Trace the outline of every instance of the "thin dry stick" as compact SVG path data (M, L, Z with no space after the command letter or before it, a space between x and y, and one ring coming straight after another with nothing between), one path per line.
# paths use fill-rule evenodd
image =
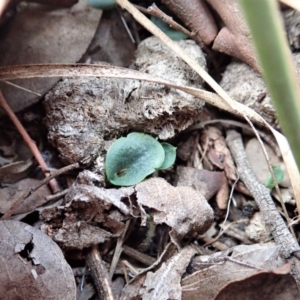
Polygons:
M139 252L139 251L125 245L123 245L123 253L124 253L133 258L139 261L148 266L150 266L155 263L156 259L143 253Z
M42 95L42 94L35 92L29 89L23 87L19 85L13 83L9 81L4 81L6 80L2 81L3 82L7 84L8 85L15 87L17 89L19 89L35 95L41 97Z
M114 299L111 288L110 282L108 278L108 274L102 262L102 259L97 245L93 245L88 251L86 255L86 262L90 272L93 278L93 280L97 290L99 299L108 300L112 300Z
M6 220L10 218L20 206L26 198L28 198L31 194L37 190L42 186L46 184L54 178L58 176L71 170L79 168L79 163L74 163L74 164L67 166L55 171L50 173L50 175L39 182L36 186L31 189L16 201L13 205L0 219L1 220Z
M155 3L148 7L147 12L153 16L159 18L166 23L171 27L174 29L183 33L190 37L193 37L195 34L189 31L179 24L173 20L173 18L169 16L162 11L157 7Z
M238 172L240 177L253 196L264 218L266 225L270 231L277 245L281 247L282 254L287 258L291 257L294 252L300 251L300 247L295 239L288 229L282 218L277 210L275 205L270 195L269 189L259 182L249 164L242 140L241 135L237 132L233 130L229 130L227 133L226 141L236 163Z
M127 233L128 227L130 223L130 220L127 220L125 226L121 235L118 239L115 249L112 261L111 262L109 273L109 278L112 279L114 273L118 262L123 250L122 246L124 242L125 234Z
M66 195L71 189L72 188L69 188L65 189L53 195L49 195L45 197L45 199L47 202L54 201L58 200Z
M42 169L47 169L48 167L43 158L38 148L35 143L30 137L23 126L9 106L4 97L1 91L0 92L0 105L7 114L18 130L34 156ZM58 184L54 178L53 180L49 181L49 185L53 193L57 193L60 189ZM43 171L45 176L49 176L49 172L45 171Z

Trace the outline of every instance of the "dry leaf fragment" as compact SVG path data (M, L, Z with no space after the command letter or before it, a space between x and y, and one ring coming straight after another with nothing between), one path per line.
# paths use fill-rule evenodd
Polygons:
M286 262L280 255L280 248L273 243L266 244L241 245L229 250L216 253L209 256L198 256L193 259L188 270L190 274L182 280L183 295L182 300L198 300L201 293L201 299L210 300L215 298L224 285L234 281L243 279L255 274L261 270L274 270L286 263Z
M2 299L30 299L34 300L47 299L68 299L72 300L76 298L76 286L72 270L66 261L60 248L46 235L39 230L21 222L8 220L0 222L0 285L0 294Z
M227 178L224 172L210 171L206 170L187 167L178 166L176 170L176 176L177 174L176 182L175 186L189 186L196 190L208 200L209 200L225 186L227 185ZM226 198L226 190L225 188L223 196L228 200L228 193ZM228 186L227 191L228 192Z
M137 193L137 200L139 205L153 209L152 216L155 224L166 224L172 229L170 233L171 239L176 245L180 245L180 243L183 238L194 237L194 236L205 232L211 225L213 221L213 211L205 198L190 187L174 187L161 178L153 178L134 186Z
M146 276L143 286L139 293L143 298L143 300L157 299L164 300L174 299L175 300L182 300L182 289L180 284L182 275L186 270L186 268L190 262L191 258L196 254L196 250L192 246L188 246L188 247L181 249L178 254L175 255L166 262L162 264L160 268L155 272L149 271Z
M7 26L5 36L3 33L0 45L0 66L40 63L73 63L78 61L87 49L95 33L102 12L88 7L86 3L83 8L81 2L70 8L62 8L56 9L50 6L29 3L23 8ZM5 97L14 111L18 111L38 101L40 97L16 88L1 82L0 87ZM57 78L52 78L38 79L36 78L32 80L17 80L12 82L42 95L49 91L57 81Z
M204 132L204 133L201 137L201 141L203 148L209 147L207 153L208 157L213 164L222 170L224 170L228 178L234 181L236 180L236 169L229 150L226 143L224 138L221 132L217 127L209 126Z
M259 243L263 243L268 241L271 240L271 234L268 230L266 226L263 218L261 212L256 212L250 220L250 223L246 226L245 231L248 237L252 240Z
M33 160L29 159L25 161L19 161L15 162L5 165L0 168L0 181L3 183L10 184L15 183L24 178L32 171L35 164Z
M247 142L245 149L249 162L255 174L261 183L265 184L268 177L269 177L270 173L267 162L259 141L255 137ZM280 167L284 172L284 179L279 184L279 185L287 188L290 187L290 181L284 164L278 157L273 150L269 146L265 144L265 149L268 154L270 165Z
M0 213L5 214L17 200L27 193L29 188L37 185L39 181L31 178L27 178L16 183L17 184L10 185L4 188L0 189ZM51 192L48 186L44 185L36 191L29 196L15 212L17 214L27 213L42 205L46 203L45 197L51 194Z
M71 201L64 206L44 209L41 213L41 217L44 222L42 228L44 232L48 232L51 237L65 249L83 249L119 237L122 233L127 219L131 209L123 203L121 199L127 199L134 192L133 188L109 189L100 188L93 186L79 184L74 186L66 197Z
M214 300L230 300L251 299L270 300L268 299L277 300L294 300L300 298L300 293L299 288L293 276L289 274L290 270L290 264L286 264L276 269L272 272L268 271L261 271L255 274L241 280L237 280L226 285L219 293Z

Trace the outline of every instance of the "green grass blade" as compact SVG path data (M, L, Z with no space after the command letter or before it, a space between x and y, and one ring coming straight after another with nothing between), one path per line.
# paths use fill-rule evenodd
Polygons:
M252 37L257 54L262 70L262 74L266 83L274 105L277 112L280 125L289 142L297 164L300 170L300 92L294 67L283 27L281 16L279 10L278 4L276 0L239 0L243 9Z

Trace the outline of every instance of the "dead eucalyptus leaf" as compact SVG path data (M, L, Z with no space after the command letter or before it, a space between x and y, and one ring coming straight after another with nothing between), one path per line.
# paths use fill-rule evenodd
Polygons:
M62 252L58 246L46 235L39 230L19 221L14 221L8 220L0 222L0 262L1 266L0 281L0 294L2 299L63 299L68 299L72 300L76 298L76 286L72 270L65 260Z
M259 142L255 137L247 142L245 149L249 162L255 174L261 183L265 184L267 179L270 175L270 173L267 162L262 149L260 146ZM280 167L284 172L284 178L279 184L284 187L290 187L290 181L284 164L275 153L274 150L267 145L264 146L268 154L269 160L270 165Z
M1 55L0 60L0 66L36 63L70 63L77 62L82 56L88 47L95 33L102 12L87 6L87 4L79 3L70 8L55 8L50 6L29 3L23 8L7 26L1 37L0 50ZM0 89L14 111L18 111L38 101L40 97L8 85L0 81ZM58 78L48 78L46 79L24 80L17 80L12 82L42 95L43 95L57 82Z
M35 179L30 178L26 178L26 179L19 181L16 183L0 189L0 213L5 214L18 199L28 192L31 187L36 186L40 181ZM42 205L46 203L45 197L51 194L50 188L46 185L44 185L36 191L32 193L29 197L25 199L20 206L15 212L15 214L20 214L27 213Z
M51 208L47 208L41 211L41 219L45 222L41 229L46 232L65 249L83 249L119 237L122 233L125 226L125 222L128 218L130 210L121 200L128 198L134 192L134 188L107 189L81 184L74 185L66 197L70 202L63 206Z
M225 141L225 139L221 132L217 127L209 126L203 131L203 135L201 137L201 144L204 149L208 148L207 153L208 157L213 164L222 170L224 170L228 178L234 181L236 180L236 169L230 152Z
M31 159L26 160L28 161L19 161L11 163L1 167L0 170L0 182L8 184L15 183L17 182L28 175L32 170L35 164L33 160Z
M113 65L118 66L126 67L130 65L134 58L134 53L137 45L132 42L121 20L120 13L115 9L103 11L99 24L94 37L87 51L84 55L81 60L84 62L90 60L93 62L101 62L103 61Z
M271 234L267 228L262 215L261 212L256 212L252 217L250 220L249 224L245 227L245 232L249 238L253 241L260 243L268 242L271 238Z
M159 269L154 272L148 271L144 282L142 287L139 292L139 295L143 297L143 300L159 299L164 300L172 299L181 300L182 293L181 282L181 278L187 267L190 262L191 258L196 254L196 250L191 245L182 249L165 263L163 263Z
M124 288L121 295L120 300L133 300L140 296L144 286L144 282L149 271L151 273L154 280L159 281L159 277L162 280L161 274L166 274L166 280L168 280L168 269L165 267L168 266L174 271L170 276L174 279L175 288L174 294L181 292L180 286L179 288L176 283L178 276L175 274L176 270L176 261L181 266L178 271L181 273L185 267L185 262L189 261L189 255L186 254L190 254L190 260L193 255L193 250L189 247L183 248L181 253L178 253L179 251L177 247L173 243L169 243L165 248L163 252L153 265L147 268L142 271L129 282ZM168 290L172 290L174 287L167 287L163 286L162 288L164 291ZM179 262L175 260L171 260L176 257L179 258ZM158 272L156 275L156 271ZM151 282L147 284L151 284Z
M299 288L294 278L290 273L290 264L286 264L272 271L261 271L244 279L231 282L224 287L218 294L214 300L237 300L242 299L279 300L285 299L286 300L294 300L300 298L300 293Z
M152 217L155 224L167 224L172 229L170 233L171 239L176 245L180 245L181 240L184 238L194 237L205 232L211 225L213 221L213 211L204 197L191 188L180 186L175 188L161 178L152 178L136 185L135 189L137 193L137 200L139 205L152 209L151 212Z
M176 182L175 186L189 186L199 192L208 200L209 200L222 189L224 185L227 185L227 179L224 172L211 171L200 169L193 168L189 167L178 166L176 170L176 176L177 174ZM226 195L224 193L224 198ZM228 186L227 191L228 193ZM228 194L227 197L228 199Z
M182 280L183 300L198 300L200 294L202 299L214 299L226 284L249 277L256 274L262 270L275 270L285 264L285 260L280 255L280 248L273 243L269 243L267 244L241 245L228 250L216 253L209 256L205 255L195 257L190 264L188 271L191 275L189 275ZM238 299L244 299L242 297Z

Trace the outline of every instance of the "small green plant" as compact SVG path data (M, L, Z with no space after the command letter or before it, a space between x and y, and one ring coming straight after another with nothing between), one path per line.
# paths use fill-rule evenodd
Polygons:
M175 162L176 154L176 148L167 143L161 143L151 136L143 133L134 132L127 135L127 137L122 137L118 139L112 144L107 153L105 164L107 180L111 183L118 186L130 186L138 183L157 170L167 169Z
M277 184L279 184L283 181L284 177L284 171L278 166L272 166L272 167L275 177ZM271 174L269 174L267 180L266 178L265 186L271 189L273 189L275 186L275 184Z
M108 10L113 8L117 6L116 2L113 0L88 0L87 2L89 6L93 7L94 8L104 10Z

